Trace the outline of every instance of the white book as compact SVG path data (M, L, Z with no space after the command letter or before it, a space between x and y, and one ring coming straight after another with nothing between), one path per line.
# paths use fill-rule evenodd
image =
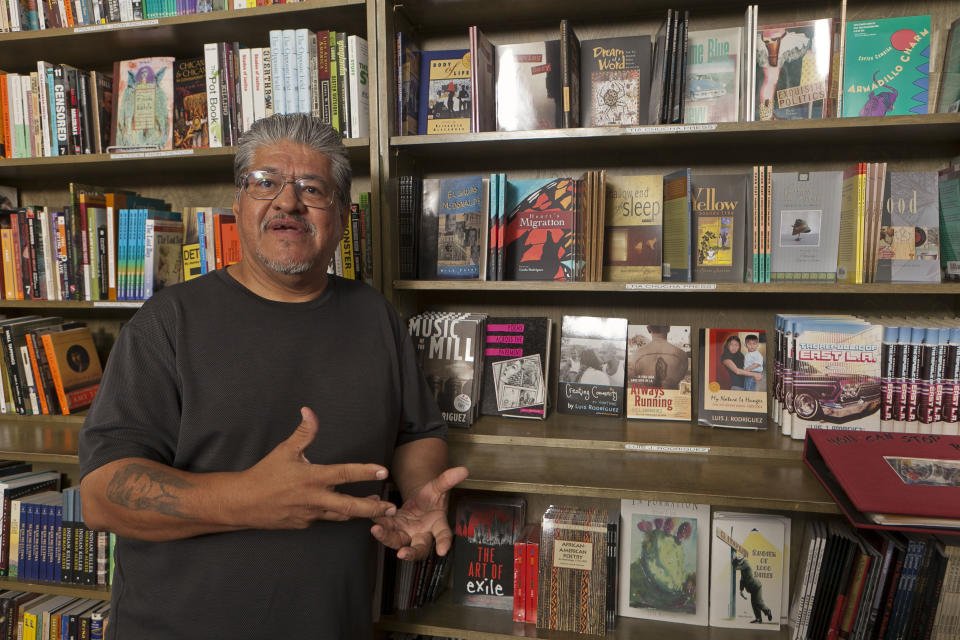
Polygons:
M50 215L46 207L44 207L38 216L43 245L44 276L47 295L47 300L59 300L56 287L59 282L59 277L55 278L56 268L56 262L53 252L53 244L51 240L50 221Z
M149 218L145 220L144 233L144 263L143 272L144 278L143 291L141 297L146 299L152 295L154 282L154 261L155 229L157 220Z
M297 113L311 114L311 92L309 38L308 30L303 28L294 30L294 46L296 63L295 72L296 70L295 82L298 88L297 97Z
M284 87L284 113L290 114L299 112L299 98L300 88L297 83L298 78L297 69L297 53L295 43L295 29L284 29L282 33L282 44L284 63L283 67Z
M710 506L704 505L638 500L621 500L621 511L618 592L618 615L691 624L707 625L708 620L708 596L710 539Z
M24 130L25 122L25 118L23 98L23 91L21 81L21 76L17 74L8 74L8 89L9 101L12 105L12 127L14 142L14 157L20 158L29 157L29 153L26 144L26 136Z
M0 10L0 33L8 32L10 31L9 24L9 19L6 11Z
M49 107L47 83L47 74L46 70L49 64L44 61L37 61L38 100L40 108L40 121L42 134L43 156L48 158L52 155L50 123L49 114Z
M283 32L280 30L271 30L269 34L271 58L271 64L273 96L273 105L275 113L287 113L286 106L285 75L284 76L285 64L285 58L283 46Z
M220 67L217 43L204 43L204 59L205 65L209 144L210 148L224 147L220 84ZM115 285L111 279L111 286ZM108 238L110 227L108 225Z
M133 21L133 5L132 0L119 0L119 4L120 18L121 22Z
M19 0L8 0L7 4L8 6L6 14L9 19L10 31L17 32L23 30L20 18L20 11Z
M270 47L264 47L262 53L262 77L264 105L264 117L268 117L274 114L275 97L272 64L272 51Z
M348 46L349 77L351 137L358 138L369 137L369 102L368 47L367 42L364 38L354 35L350 35L347 42Z
M791 630L791 640L799 640L802 625L801 620L808 616L808 612L813 603L812 595L816 580L819 573L819 562L822 556L824 536L819 522L811 521L808 525L810 529L804 538L799 565L800 577L790 605L788 620Z
M241 127L241 133L248 130L252 124L254 119L253 89L252 80L252 69L251 50L248 48L241 48L238 50L239 56L239 64L241 95L238 97L240 101Z
M253 120L256 121L265 117L265 98L263 82L264 66L263 54L264 48L252 48L251 53L252 85L253 101Z
M247 8L247 4L246 0L233 0L233 9L243 9Z

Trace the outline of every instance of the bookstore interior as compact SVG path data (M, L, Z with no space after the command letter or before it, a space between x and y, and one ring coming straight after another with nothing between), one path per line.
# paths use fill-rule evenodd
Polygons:
M379 638L606 638L941 640L960 638L960 1L772 0L749 6L733 0L602 0L304 0L1 0L0 5L0 326L0 632L3 638L101 638L109 621L115 535L86 528L79 496L78 437L118 331L154 292L240 261L232 162L238 138L258 119L281 113L310 113L341 133L354 173L349 220L328 271L382 291L405 321L420 367L447 423L450 462L471 470L449 501L453 550L412 563L381 554L374 617Z

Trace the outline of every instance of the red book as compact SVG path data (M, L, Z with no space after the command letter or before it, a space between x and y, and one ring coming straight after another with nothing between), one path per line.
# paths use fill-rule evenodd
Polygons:
M811 429L807 433L803 459L835 500L852 524L856 527L913 531L941 531L945 527L960 527L960 502L956 498L957 488L960 484L960 436L859 431L839 431Z
M529 531L525 539L527 562L525 609L527 613L525 622L537 623L537 614L539 575L539 552L541 529L541 524L535 524Z
M239 262L241 254L239 238L234 214L214 214L215 247L215 257L217 269Z
M513 609L513 620L517 622L525 622L525 595L526 582L525 578L526 570L526 543L521 539L514 544L514 556Z

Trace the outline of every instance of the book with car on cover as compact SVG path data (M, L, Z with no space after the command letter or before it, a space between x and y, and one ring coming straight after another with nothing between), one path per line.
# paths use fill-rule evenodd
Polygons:
M627 347L626 418L681 420L690 421L692 394L691 339L689 326L648 325L629 325Z
M458 604L508 610L513 609L513 589L514 545L518 540L525 523L526 502L523 496L487 494L466 494L458 500L455 510L453 553L453 575L451 587L453 601Z
M700 368L700 384L698 414L699 425L746 429L767 429L766 336L765 330L701 328L699 338Z
M605 224L603 256L603 281L660 282L662 271L663 186L663 178L659 175L625 176L607 175L606 182Z
M583 316L564 316L560 344L560 360L558 378L558 412L568 414L622 416L624 409L624 367L626 355L627 320L622 318L607 318Z
M113 114L113 130L112 147L119 151L126 149L147 150L167 150L173 148L174 96L174 57L156 57L125 60L115 62L113 75L115 108Z
M549 371L552 320L546 317L488 317L483 357L484 367L481 405L480 412L485 415L500 415L509 417L542 419L546 418L547 394L547 382Z
M420 56L420 81L418 134L431 134L469 133L471 120L471 98L470 55L467 49L437 51L421 51Z
M755 120L825 118L828 114L829 85L833 42L833 19L824 19L759 26L756 33L756 47L749 62L756 68L756 85L752 90L755 96Z
M840 206L843 176L839 171L818 172L793 172L773 173L772 200L774 210L771 217L772 228L771 281L835 281L840 225Z
M742 27L688 32L688 53L686 63L686 90L683 122L687 124L702 123L735 122L739 120L740 92Z
M619 615L691 624L707 625L708 620L708 600L710 536L710 505L687 504L640 500L621 500L622 535L619 582Z
M582 117L581 125L585 127L618 126L635 126L647 124L650 86L650 63L651 49L650 36L638 35L587 40L581 41L580 101Z
M506 180L504 205L505 217L503 224L504 268L506 280L556 280L577 281L583 278L584 261L578 250L578 218L577 201L578 183L572 177L521 180Z

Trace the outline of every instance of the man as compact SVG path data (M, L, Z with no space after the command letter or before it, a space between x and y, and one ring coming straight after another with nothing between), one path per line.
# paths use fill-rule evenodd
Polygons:
M121 331L80 437L83 515L88 526L119 534L108 638L128 640L204 638L369 638L376 538L408 561L426 556L435 541L438 554L446 554L452 538L446 519L447 492L468 475L464 467L446 470L445 424L418 368L405 326L382 296L366 285L325 274L348 219L351 175L345 149L332 128L304 115L278 115L257 122L242 138L235 158L236 198L234 206L242 250L240 263L156 293ZM377 498L389 468L405 500L400 509Z
M741 571L741 579L739 585L739 589L741 597L746 599L745 591L750 594L751 607L754 614L754 619L749 622L753 623L763 623L762 615L766 614L768 621L772 621L772 611L764 604L762 593L762 585L753 575L752 569L746 557L738 553L732 559L733 571Z

